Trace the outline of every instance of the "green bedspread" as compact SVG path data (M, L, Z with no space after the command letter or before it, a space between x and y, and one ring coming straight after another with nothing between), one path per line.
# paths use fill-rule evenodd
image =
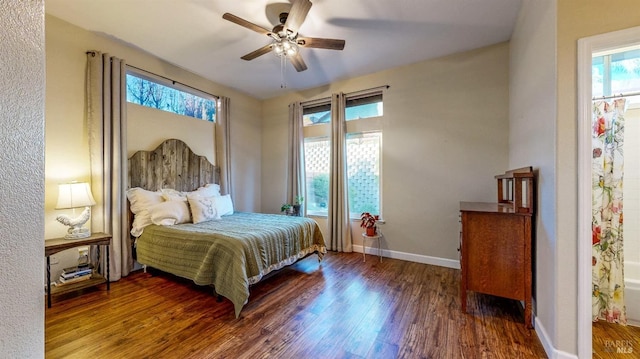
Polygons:
M316 222L309 218L257 213L235 213L218 220L169 226L151 225L145 228L143 233L136 241L137 259L139 263L176 275L190 279L199 285L214 285L216 293L230 299L234 305L236 318L249 298L249 285L256 283L266 274L290 264L311 253L316 252L320 261L326 251L325 242Z

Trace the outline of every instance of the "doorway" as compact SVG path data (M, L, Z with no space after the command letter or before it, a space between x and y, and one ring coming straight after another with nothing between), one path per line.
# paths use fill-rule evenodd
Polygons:
M611 100L610 94L628 93L626 97L630 99L635 92L640 93L640 89L621 91L610 87L600 94L592 85L592 73L599 71L594 69L594 55L601 56L608 56L608 61L614 58L613 54L640 49L640 27L585 38L578 41L578 214L578 271L579 275L578 292L578 349L579 357L591 357L594 343L592 335L592 243L587 240L592 237L592 159L593 155L592 146L592 98L599 95ZM633 220L625 215L625 223L628 219L633 228ZM611 84L611 77L602 81ZM638 197L636 201L640 208L640 197ZM629 215L633 215L633 202ZM628 298L626 303L631 303L632 298ZM630 180L631 188L635 180ZM640 217L634 221L640 222ZM635 246L631 244L632 251ZM639 152L636 158L640 158Z

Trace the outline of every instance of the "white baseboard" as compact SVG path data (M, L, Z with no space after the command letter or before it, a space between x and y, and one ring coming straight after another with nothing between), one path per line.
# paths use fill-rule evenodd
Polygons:
M553 347L553 345L544 327L537 317L535 319L535 329L536 333L542 344L545 351L550 359L578 359L578 356L576 355L559 350Z
M439 266L456 269L460 269L460 264L458 260L449 259L415 254L382 249L382 257L397 259L420 263ZM378 250L375 246L366 246L366 253L372 255L378 255ZM353 245L354 252L363 253L363 245Z

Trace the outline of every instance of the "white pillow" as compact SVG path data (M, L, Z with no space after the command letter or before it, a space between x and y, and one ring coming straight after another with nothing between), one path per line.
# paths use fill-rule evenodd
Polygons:
M152 223L158 225L164 225L166 226L190 222L191 218L187 202L178 200L179 201L168 201L157 204L149 208L150 215Z
M216 210L219 216L230 215L234 213L234 210L232 201L230 195L223 195L225 196L221 196L213 197L213 199L215 204Z
M207 184L204 186L199 188L195 191L191 192L191 193L206 197L220 196L220 186L217 184Z
M130 209L135 216L132 225L131 234L135 237L139 237L142 233L144 228L152 223L151 216L148 209L152 206L163 202L162 193L150 191L137 187L127 190L126 194L130 204Z
M186 202L187 201L186 192L181 192L174 189L163 189L160 191L162 194L162 196L165 201L182 201Z
M221 219L217 212L216 207L214 199L218 197L213 196L209 197L205 197L195 194L191 193L187 195L188 202L191 209L194 224L215 219Z
M126 194L128 199L129 199L131 211L135 214L137 214L141 211L148 208L152 205L160 203L164 201L163 197L161 192L156 192L150 191L137 187L127 190Z
M165 201L179 200L183 201L187 201L187 194L195 194L203 197L207 197L220 196L220 186L217 184L208 184L202 187L201 187L194 191L190 192L181 192L174 189L164 189L160 190Z
M152 224L150 213L147 209L144 209L135 214L133 223L132 224L132 228L130 232L134 237L139 237L143 233L143 229L148 225Z

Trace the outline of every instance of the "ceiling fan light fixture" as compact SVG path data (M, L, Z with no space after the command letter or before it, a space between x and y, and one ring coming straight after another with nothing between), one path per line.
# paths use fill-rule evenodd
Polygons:
M281 42L274 41L273 46L272 44L273 52L278 56L283 56L285 51L283 46Z
M272 44L273 52L278 56L294 56L298 51L298 46L295 42L288 40L283 40L281 41L274 41L273 46Z
M289 0L290 4L279 4L287 7L280 13L279 20L279 24L275 25L272 30L266 28L255 24L232 14L228 13L222 14L224 19L258 33L271 39L270 43L241 57L244 60L249 61L266 54L272 52L280 58L282 75L285 73L284 68L288 59L297 72L307 71L307 67L300 52L300 47L309 48L314 48L336 50L343 50L346 40L323 38L299 37L298 31L305 20L312 5L311 0ZM283 80L282 87L287 87Z
M297 44L291 41L286 41L283 45L284 48L287 56L291 56L295 55L298 51L298 47Z

